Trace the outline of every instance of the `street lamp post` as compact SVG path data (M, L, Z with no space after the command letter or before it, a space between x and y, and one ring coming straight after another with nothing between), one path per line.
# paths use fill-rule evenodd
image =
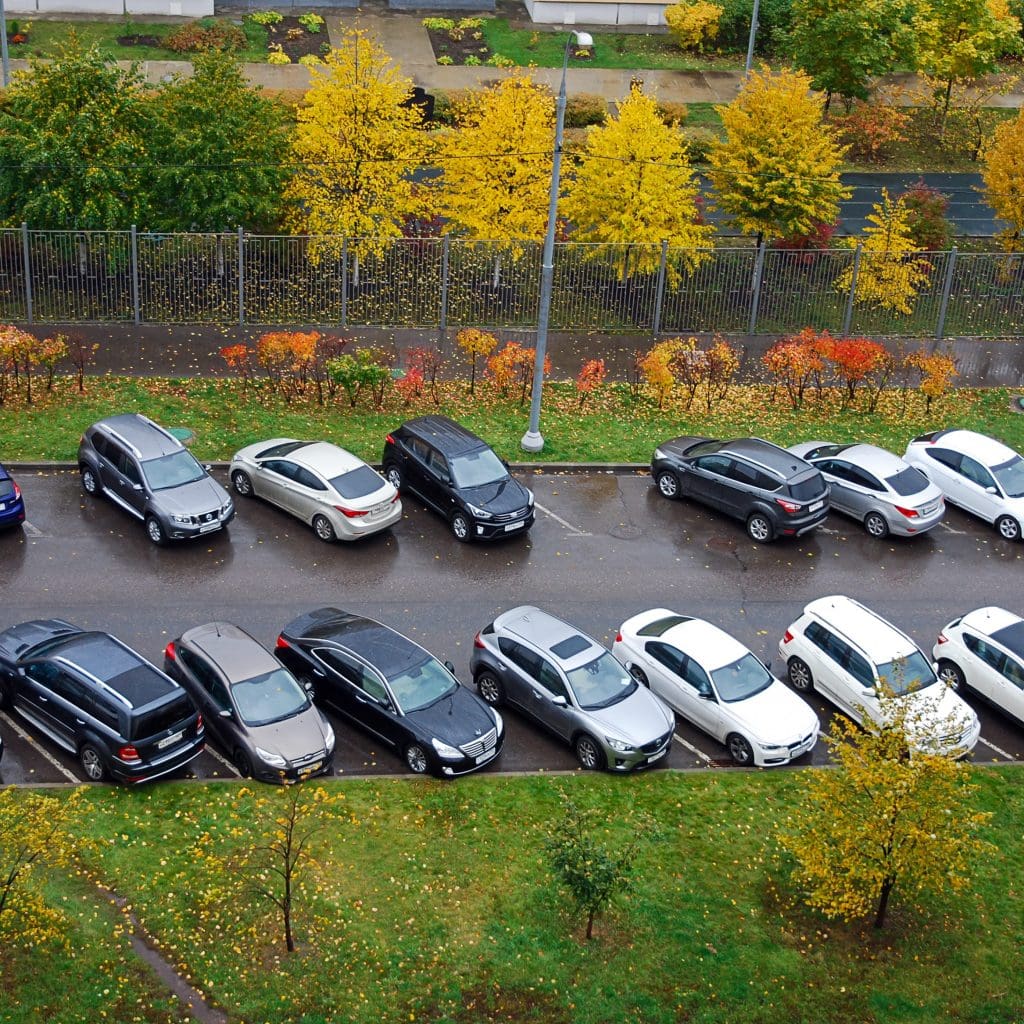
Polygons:
M745 77L749 76L751 69L753 60L756 37L758 27L759 7L759 0L754 0L753 5L745 67Z
M553 259L558 197L560 189L560 173L566 101L566 83L570 46L588 47L594 45L591 34L581 31L571 31L566 44L559 92L557 97L555 134L548 217L543 253L530 417L529 429L521 439L521 447L526 451L535 453L543 450L544 440L539 430L542 392L553 281Z
M2 71L3 87L8 88L10 75L9 70L9 56L7 34L7 27L4 0L0 0L0 62L2 62Z

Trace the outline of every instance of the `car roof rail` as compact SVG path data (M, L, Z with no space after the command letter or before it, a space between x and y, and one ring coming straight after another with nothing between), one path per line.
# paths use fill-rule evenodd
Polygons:
M113 428L105 424L99 424L105 432L126 446L141 460L142 454L140 449L123 435Z
M129 699L104 681L70 659L57 655L54 660L72 669L78 674L83 676L111 695L130 710L134 707Z
M182 442L166 429L145 415L139 414L139 418L161 433L170 440L178 447L183 447Z

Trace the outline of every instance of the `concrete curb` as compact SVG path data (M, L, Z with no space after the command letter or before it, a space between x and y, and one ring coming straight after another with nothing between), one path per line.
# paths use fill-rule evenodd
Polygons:
M649 468L649 463L573 462L543 462L530 461L512 463L515 469L543 472L590 472L619 473L646 472ZM74 461L28 461L26 462L4 462L6 467L18 473L25 472L49 472L76 471L78 464ZM212 461L203 464L209 465L218 470L226 470L231 463L225 461ZM379 462L370 464L379 467Z

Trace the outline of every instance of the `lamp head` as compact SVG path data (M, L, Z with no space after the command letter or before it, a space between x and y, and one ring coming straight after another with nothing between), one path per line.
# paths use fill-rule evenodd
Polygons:
M593 46L594 42L592 35L585 31L574 31L570 34L575 38L576 44L580 47L589 47Z

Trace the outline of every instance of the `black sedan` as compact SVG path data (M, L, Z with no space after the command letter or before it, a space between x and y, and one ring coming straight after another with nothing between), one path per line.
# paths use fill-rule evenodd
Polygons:
M499 714L456 680L451 664L443 665L419 645L377 621L333 608L322 608L296 618L281 631L276 648L277 657L303 684L312 683L317 701L329 706L399 753L412 773L449 777L468 773L489 763L499 755L504 739L504 724Z

